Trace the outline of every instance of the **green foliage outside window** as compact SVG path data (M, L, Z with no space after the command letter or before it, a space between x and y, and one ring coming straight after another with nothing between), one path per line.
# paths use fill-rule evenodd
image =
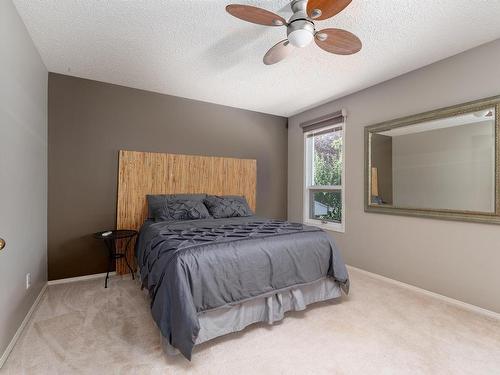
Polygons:
M335 132L314 136L314 185L320 185L324 186L333 185L342 185L342 135L340 130ZM325 192L317 191L313 193L314 201L326 206L327 215L315 215L316 219L338 222L341 222L342 212L342 200L340 191L327 191Z

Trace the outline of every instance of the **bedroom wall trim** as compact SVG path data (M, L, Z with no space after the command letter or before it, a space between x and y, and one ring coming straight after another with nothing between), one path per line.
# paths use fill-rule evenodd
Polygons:
M105 278L107 273L100 273L96 274L86 275L83 276L67 278L52 280L48 281L48 285L54 285L70 283L74 282L90 280L94 279ZM109 276L115 276L116 272L109 272Z
M27 325L45 293L48 285L48 283L45 283L31 307L11 340L9 344L0 358L0 370L7 360L14 347Z
M433 292L417 287L413 285L398 281L384 276L361 269L353 266L347 265L348 270L354 270L361 273L376 279L387 282L394 285L437 299L448 304L450 304L468 311L482 315L482 316L500 321L500 313L495 312L487 309L458 300Z

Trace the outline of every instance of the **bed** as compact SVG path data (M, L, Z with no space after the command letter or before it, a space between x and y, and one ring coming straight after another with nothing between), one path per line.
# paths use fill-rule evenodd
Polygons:
M150 295L152 316L159 328L164 348L167 354L180 353L190 361L194 346L219 336L244 329L248 325L258 322L272 323L282 319L287 311L305 309L308 304L340 297L342 292L349 293L349 279L347 270L331 237L319 228L301 224L255 216L247 195L250 194L250 202L255 191L241 194L248 186L248 174L235 188L204 191L202 186L191 188L186 194L179 195L180 191L163 188L153 194L144 194L151 186L138 189L127 177L127 186L135 186L133 195L143 206L141 210L142 223L135 249L135 259L142 286ZM134 179L147 180L147 176L127 171ZM130 163L129 168L136 169L141 163ZM154 163L152 169L158 169L162 163ZM231 171L225 171L226 176L231 176Z

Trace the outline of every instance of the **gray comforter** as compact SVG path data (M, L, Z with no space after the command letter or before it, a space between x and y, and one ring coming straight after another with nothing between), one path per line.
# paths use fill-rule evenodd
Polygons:
M333 277L347 294L349 286L348 273L336 247L329 236L319 228L281 221L263 219L254 216L226 219L215 219L168 222L146 222L141 230L136 248L136 253L143 285L150 292L152 314L164 337L189 360L199 331L198 313L269 294L275 291L313 282L327 276Z

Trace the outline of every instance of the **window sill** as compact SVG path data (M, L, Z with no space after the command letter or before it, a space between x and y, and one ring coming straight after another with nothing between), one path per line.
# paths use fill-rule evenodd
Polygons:
M343 224L337 223L326 223L326 224L316 220L304 219L304 224L318 227L325 230L337 232L341 233L345 233L345 229Z

